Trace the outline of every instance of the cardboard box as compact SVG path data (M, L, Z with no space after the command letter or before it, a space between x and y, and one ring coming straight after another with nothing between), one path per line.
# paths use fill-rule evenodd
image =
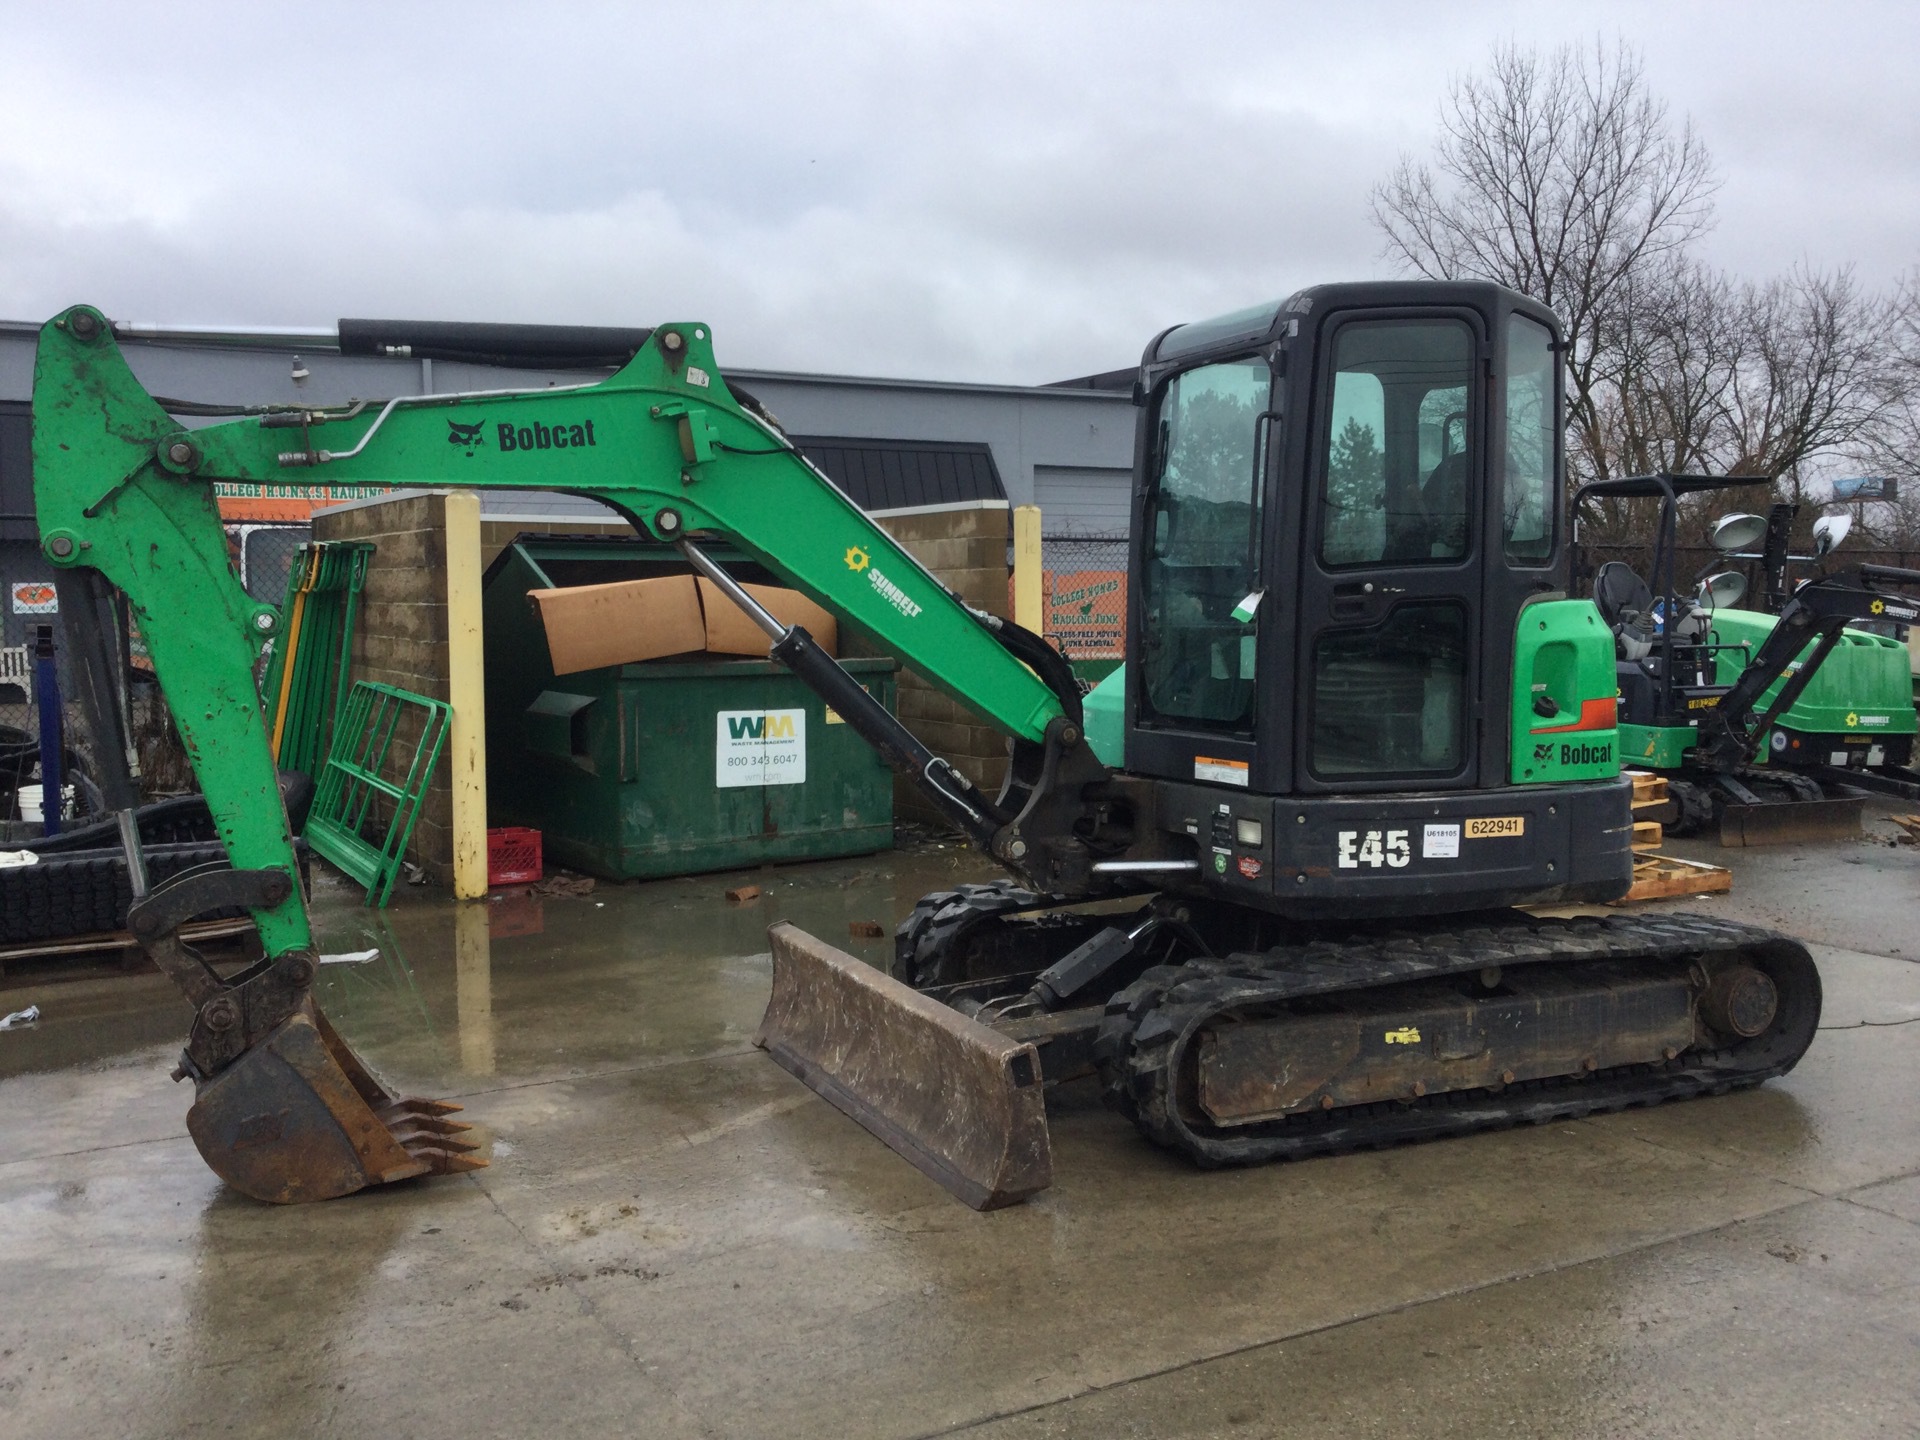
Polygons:
M700 651L706 643L706 629L694 576L684 575L596 585L528 591L545 631L555 675Z
M684 575L528 592L545 630L555 675L695 653L767 657L770 639L709 581ZM837 654L837 624L833 615L794 590L782 587L746 585L745 589L783 624L802 624L829 655Z
M710 653L763 657L768 656L771 642L759 627L714 585L703 577L698 583L705 624L705 647ZM802 625L828 655L837 655L837 622L832 614L791 588L746 584L741 587L784 625Z

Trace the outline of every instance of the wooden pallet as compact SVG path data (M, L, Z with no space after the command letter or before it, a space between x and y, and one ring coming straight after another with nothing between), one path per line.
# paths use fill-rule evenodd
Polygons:
M1681 896L1730 892L1732 885L1731 871L1723 867L1659 854L1664 841L1663 825L1655 821L1634 819L1631 846L1634 853L1634 883L1628 893L1613 904L1623 904ZM1648 771L1626 770L1633 785L1632 809L1636 815L1665 806L1669 801L1667 777Z
M1667 777L1651 772L1628 769L1625 773L1633 783L1632 809L1636 812L1666 804L1669 798Z
M1728 869L1701 862L1660 855L1640 855L1635 858L1633 886L1625 896L1612 903L1616 905L1681 896L1730 892L1732 885L1732 875Z

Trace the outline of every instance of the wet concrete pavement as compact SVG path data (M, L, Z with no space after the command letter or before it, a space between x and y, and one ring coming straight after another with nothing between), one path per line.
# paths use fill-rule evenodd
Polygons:
M1056 1186L1024 1207L985 1216L967 1211L750 1047L768 981L764 926L783 917L878 961L889 942L849 939L850 921L893 921L922 891L987 872L953 850L597 890L593 896L462 908L410 895L379 921L327 886L317 907L326 949L385 948L377 965L323 971L320 999L348 1040L403 1087L463 1099L491 1145L491 1169L298 1209L267 1209L224 1192L184 1137L185 1091L166 1082L186 1015L159 976L5 981L4 1009L40 1004L42 1026L0 1038L0 1436L340 1435L1109 1436L1307 1435L1909 1435L1920 1429L1920 1105L1920 852L1861 843L1769 852L1682 851L1734 865L1736 892L1698 908L1793 929L1816 943L1828 997L1821 1036L1793 1075L1742 1095L1535 1129L1243 1172L1202 1173L1145 1145L1083 1085L1061 1094L1053 1112ZM767 890L747 906L720 897L746 877Z

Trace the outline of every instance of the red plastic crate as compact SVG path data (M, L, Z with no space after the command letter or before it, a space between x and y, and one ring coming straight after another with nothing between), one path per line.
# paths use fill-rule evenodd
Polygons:
M536 883L542 879L541 831L524 827L500 827L488 829L488 888Z

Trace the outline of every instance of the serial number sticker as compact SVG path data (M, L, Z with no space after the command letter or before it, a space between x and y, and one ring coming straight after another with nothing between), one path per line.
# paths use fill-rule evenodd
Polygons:
M1421 857L1431 859L1458 859L1461 836L1461 827L1459 823L1425 824L1423 833Z
M1466 820L1466 838L1470 839L1519 837L1524 834L1525 816L1509 817L1487 817Z

